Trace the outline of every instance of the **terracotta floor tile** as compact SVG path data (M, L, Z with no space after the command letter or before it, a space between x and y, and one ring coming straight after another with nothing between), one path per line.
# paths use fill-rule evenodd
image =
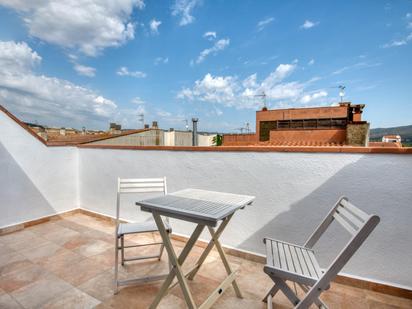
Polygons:
M55 232L60 230L60 225L57 224L58 221L54 221L52 222L48 222L32 226L27 228L27 230L38 235L39 236L47 235L47 234Z
M7 245L12 249L16 251L19 251L30 250L50 243L52 243L42 237L38 236L33 236L35 237L27 238L26 239L13 243Z
M97 264L104 266L108 269L114 267L115 256L113 248L107 250L102 253L89 257L89 259L93 261ZM120 254L119 257L120 259Z
M65 242L62 246L67 249L70 250L74 250L80 247L81 246L88 244L91 240L90 238L86 237L82 234L75 236Z
M3 255L0 259L0 275L4 275L17 271L21 270L28 267L33 263L30 261L25 257L19 253L15 252L10 252L9 254L5 255Z
M0 288L6 292L11 294L11 292L19 289L47 276L48 272L43 268L37 265L33 264L23 269L10 273L6 275L0 276Z
M375 303L376 305L377 301L383 305L391 306L394 306L398 308L412 308L412 300L384 294L371 291L365 291L366 299L367 299L369 303Z
M95 239L91 239L86 243L84 244L73 250L73 251L86 257L90 257L91 256L100 254L104 252L110 248L113 248L114 244L109 243L101 240Z
M39 308L45 303L59 294L72 288L72 286L66 282L52 275L48 275L47 277L37 281L11 293L11 296L14 298L22 305L26 308Z
M78 262L81 260L85 259L85 257L64 248L59 248L54 254L43 258L37 261L36 260L36 264L40 265L47 269L51 271L64 267L69 267L73 264Z
M153 300L157 292L160 288L160 282L155 284L151 284L129 287L122 288L118 294L113 296L109 299L103 303L106 307L113 308L123 308L146 309L149 307Z
M57 222L58 225L69 228L78 232L82 233L90 231L91 229L86 226L76 223L76 222L65 219L62 220Z
M113 282L114 278L114 273L112 269L104 272L81 284L77 288L83 291L97 299L101 301L105 301L113 296L114 290L114 286Z
M69 290L58 295L46 303L42 305L42 308L47 309L73 308L89 309L93 308L99 304L100 304L100 301L85 293L75 288Z
M56 254L62 247L59 246L51 242L47 242L47 243L38 247L27 249L20 251L20 253L26 257L28 259L34 262L36 262L40 261L45 258L47 258Z
M32 232L31 232L26 229L23 229L25 230L15 232L8 234L0 236L0 242L2 242L4 244L9 245L20 241L24 241L29 238L34 238L32 237L38 236Z
M54 243L62 246L63 245L68 241L72 239L81 235L81 233L72 229L59 226L59 229L43 235L44 238Z
M2 294L4 295L0 295L0 308L11 309L22 309L23 307L14 299L9 295L7 294Z
M89 259L85 259L73 264L69 266L64 266L58 269L53 270L53 273L62 279L65 280L75 286L79 285L87 281L101 273L105 270L105 267L101 265L98 265L93 261Z

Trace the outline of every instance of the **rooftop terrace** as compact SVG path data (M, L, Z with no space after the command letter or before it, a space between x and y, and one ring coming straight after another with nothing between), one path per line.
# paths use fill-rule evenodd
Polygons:
M412 181L410 148L404 152L381 149L377 153L373 148L323 147L141 147L85 146L49 146L30 132L13 116L3 109L0 113L0 235L0 308L43 307L62 307L62 301L78 308L81 301L92 307L147 307L159 288L159 284L123 288L118 296L113 296L111 287L113 262L113 225L107 218L115 214L117 177L167 177L168 191L172 192L190 187L257 196L253 205L237 212L220 240L230 253L230 261L240 268L239 283L246 296L243 300L236 299L232 289L227 290L217 304L216 308L263 308L262 299L272 283L262 271L265 247L261 239L269 237L302 244L327 213L339 196L346 195L357 205L368 213L379 214L381 223L343 270L336 282L329 291L322 296L331 308L411 307L412 292L411 241L412 230L411 219ZM200 303L224 273L215 253L208 261L208 266L202 269L199 277L191 283L196 300ZM344 234L332 229L333 234L325 234L317 250L321 267L326 267L345 241ZM125 201L121 218L132 221L145 221L149 216L137 210L135 197ZM183 239L193 231L193 224L171 219L175 242L181 249ZM123 277L129 272L156 272L166 268L166 258L161 263L153 262L136 263L122 272ZM176 287L161 304L168 308L183 306L180 291ZM287 300L279 292L274 302L288 308ZM201 239L208 240L208 234L202 234Z
M29 227L23 230L0 236L0 308L147 308L156 295L161 283L122 288L119 294L113 296L113 265L114 261L113 244L114 225L111 221L98 218L81 213L74 213ZM227 290L213 308L265 308L265 304L261 301L272 281L262 271L264 264L229 255L229 260L240 272L237 281L244 294L244 299L238 299L232 289ZM329 291L323 294L322 298L332 308L411 308L412 300L340 284L334 283ZM189 282L197 303L204 301L209 293L218 285L225 273L223 265L219 259L217 251L213 251L195 279ZM151 261L130 263L121 269L121 277L145 274L158 274L168 270L167 260L164 255L161 262ZM160 303L160 308L185 308L183 297L178 285ZM280 293L274 298L274 304L281 308L290 308L290 302ZM131 242L141 243L159 237L157 234L131 236ZM199 246L188 257L194 263L203 250ZM183 249L184 243L174 239L175 248Z

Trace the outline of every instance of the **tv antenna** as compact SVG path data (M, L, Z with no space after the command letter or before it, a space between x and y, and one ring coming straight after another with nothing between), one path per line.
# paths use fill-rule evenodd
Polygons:
M250 126L249 122L246 122L245 125L245 129L246 133L250 133Z
M266 97L267 97L265 92L263 90L261 94L254 95L254 97L258 97L262 98L263 107L266 108L267 108L266 103Z
M339 85L335 87L330 87L333 88L338 88L339 90L340 101L342 104L343 100L344 96L345 96L345 92L346 86L342 85Z
M140 113L136 116L138 116L138 122L139 122L141 123L143 128L144 128L144 113Z

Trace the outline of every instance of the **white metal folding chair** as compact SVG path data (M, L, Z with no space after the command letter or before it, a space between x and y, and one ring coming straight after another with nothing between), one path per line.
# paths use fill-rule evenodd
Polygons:
M126 262L138 260L157 258L160 262L164 247L163 242L154 242L139 244L125 245L125 235L156 232L158 231L156 224L153 220L145 222L127 223L120 223L120 214L121 194L151 193L156 192L167 194L166 176L162 178L130 179L124 179L118 178L118 184L116 208L116 219L115 242L115 281L114 292L117 293L119 286L143 283L164 279L167 275L167 274L122 280L118 279L119 250L121 254L121 262L122 266ZM154 245L160 245L159 254L133 257L125 257L125 249L130 248L149 246L153 246ZM168 233L171 233L171 228L167 217L165 220L165 225Z
M303 246L296 245L281 241L268 238L264 238L264 242L266 246L267 260L263 271L269 275L275 284L265 297L263 301L267 301L267 307L272 309L272 299L280 289L296 308L307 308L314 303L320 308L327 308L326 304L319 299L320 294L329 288L331 282L378 224L381 219L376 215L369 215L350 203L346 197L341 197L332 209ZM334 220L341 224L352 236L348 243L325 271L322 271L315 257L315 253L313 247ZM307 294L300 300L298 297L286 283L286 280L294 282Z

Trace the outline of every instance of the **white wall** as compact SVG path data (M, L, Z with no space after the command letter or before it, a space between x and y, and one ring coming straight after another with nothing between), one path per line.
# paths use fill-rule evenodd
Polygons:
M0 110L0 205L1 209L0 222L0 227L12 225L69 210L78 207L77 181L78 177L77 151L76 147L47 147L35 138Z
M412 247L411 203L412 197L412 156L383 154L370 155L352 154L218 152L144 151L94 149L79 149L80 176L79 181L81 206L94 211L114 215L117 177L150 177L167 176L169 191L192 187L255 195L256 199L253 205L237 213L223 235L223 244L259 253L264 253L262 238L268 236L302 244L340 195L346 195L357 205L369 213L375 213L381 216L381 223L343 272L362 277L412 287L412 269L411 265ZM342 229L335 227L322 240L318 250L324 267L348 239ZM141 214L134 204L137 197L126 200L122 217L133 220L147 220L149 216ZM190 234L194 225L172 220L174 232Z

